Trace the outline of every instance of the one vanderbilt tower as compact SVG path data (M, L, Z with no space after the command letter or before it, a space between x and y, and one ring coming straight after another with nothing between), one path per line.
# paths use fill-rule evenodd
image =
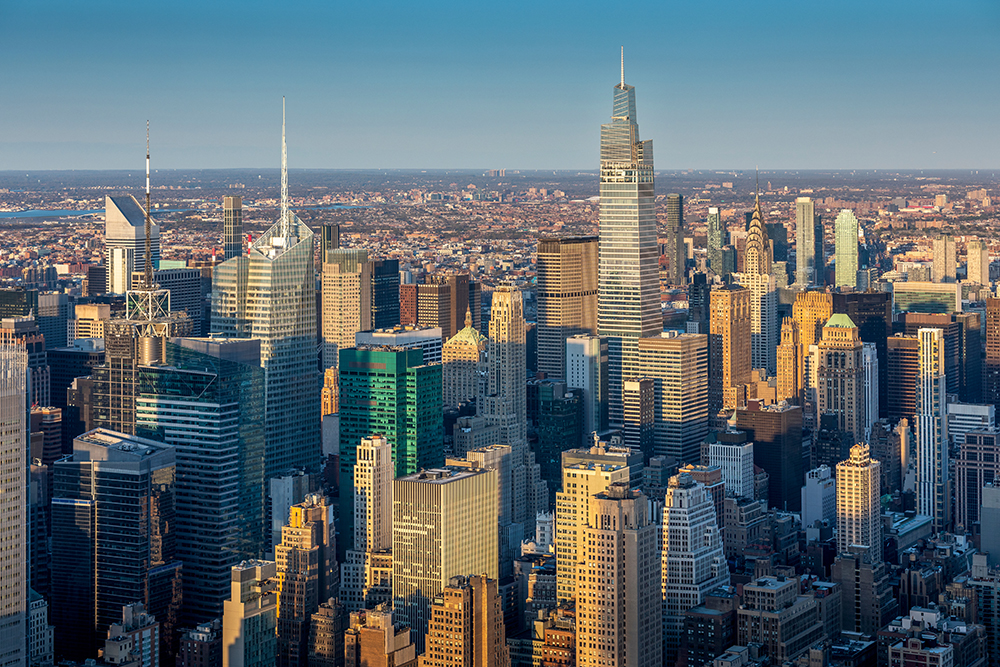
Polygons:
M662 328L662 317L660 313L652 141L640 141L636 113L634 86L625 84L623 52L621 82L614 87L612 120L601 128L599 276L598 326L600 335L607 337L609 353L609 420L613 426L623 424L622 382L640 375L638 338L660 335Z

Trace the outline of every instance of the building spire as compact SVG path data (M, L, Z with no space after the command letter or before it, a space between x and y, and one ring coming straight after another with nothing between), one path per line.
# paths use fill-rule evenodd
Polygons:
M288 219L289 210L288 193L287 160L287 151L285 133L285 99L283 95L282 100L282 144L281 167L281 209L280 213L281 217L279 230L281 236L287 238L290 234Z
M465 318L465 327L467 328L472 327L473 323L471 312L471 306L467 306L467 310Z
M621 46L621 87L623 90L625 87L624 64L624 46Z
M755 176L756 180L755 191L755 200L759 209L759 165L755 169Z
M145 240L144 265L144 281L143 288L147 290L151 290L153 286L151 254L151 215L150 210L151 204L150 175L149 125L149 121L147 120L147 134L146 138L147 142L146 167L146 211L144 228Z

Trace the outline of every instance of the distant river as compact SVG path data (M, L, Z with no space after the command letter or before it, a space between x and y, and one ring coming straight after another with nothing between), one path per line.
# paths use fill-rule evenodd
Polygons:
M106 209L98 209L94 210L36 210L14 211L0 211L0 219L19 218L60 217L77 217L104 213ZM293 207L293 210L343 209L358 208L363 207L341 204L332 205ZM195 209L156 209L152 212L154 216L160 213L189 211Z

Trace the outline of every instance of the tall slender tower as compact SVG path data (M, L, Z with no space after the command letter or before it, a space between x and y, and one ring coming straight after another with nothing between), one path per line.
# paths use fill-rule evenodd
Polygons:
M708 211L707 226L707 251L710 267L714 273L721 276L728 275L723 266L723 248L728 242L728 232L717 207L710 207Z
M933 252L932 281L938 283L954 283L956 279L956 249L954 236L943 235L933 240Z
M842 209L835 221L835 283L837 287L844 286L855 287L857 283L858 257L858 231L859 223L853 212L848 209Z
M989 274L989 250L987 244L983 241L978 239L967 243L967 280L971 283L982 285L990 285Z
M920 362L916 397L917 449L917 506L918 512L932 517L932 524L936 532L948 528L950 516L949 477L949 457L946 410L945 338L942 329L923 328L918 331Z
M777 399L801 405L802 401L804 362L803 348L800 342L798 326L792 318L785 317L782 323L781 332L781 341L777 350Z
M597 295L598 237L539 238L537 255L538 343L538 370L546 373L548 377L566 379L565 342L571 336L597 332Z
M670 263L670 282L674 285L683 285L685 281L685 274L686 252L683 236L683 196L678 194L669 194L666 201L666 250Z
M261 364L265 372L265 472L266 478L293 467L318 470L321 455L319 402L316 398L320 388L316 359L316 313L313 233L289 208L283 99L282 141L281 210L279 220L251 244L247 252L224 262L215 269L212 299L212 331L230 336L261 339Z
M711 292L709 418L714 418L720 410L738 408L740 388L749 382L751 373L750 326L750 291L736 284Z
M837 464L836 471L837 536L838 552L842 554L849 553L852 546L869 547L862 560L872 564L881 563L883 555L880 482L881 463L871 458L868 444L858 443L851 448L849 458Z
M817 258L817 249L816 236L817 230L815 210L813 201L808 197L798 197L796 201L796 283L803 286L822 284L821 267L823 259L821 253ZM819 247L822 248L822 227L819 231Z
M358 446L354 474L353 496L354 510L354 549L348 550L342 568L341 600L350 611L364 609L368 589L383 582L374 581L369 567L370 557L375 552L392 550L392 484L394 469L392 458L392 446L385 437L373 436L369 438L363 438Z
M776 316L777 300L776 281L772 273L772 250L763 220L758 195L747 234L746 249L744 259L744 273L733 274L735 282L749 289L751 293L751 351L753 368L765 368L772 376L777 372L776 351L778 340L778 328Z
M614 87L612 121L601 127L600 237L598 321L599 334L608 338L609 354L609 421L616 425L623 424L622 381L640 375L637 338L658 335L663 327L660 313L652 142L639 140L634 87L625 84L623 63L621 82Z
M228 196L223 198L224 232L224 256L227 261L242 254L244 249L243 238L242 203L242 196Z
M12 345L1 345L0 350L0 424L4 425L0 433L0 466L6 471L0 482L0 558L5 565L0 572L0 665L23 665L28 663L26 652L28 597L26 564L27 524L25 491L27 487L26 464L28 458L26 388L28 353L24 348Z

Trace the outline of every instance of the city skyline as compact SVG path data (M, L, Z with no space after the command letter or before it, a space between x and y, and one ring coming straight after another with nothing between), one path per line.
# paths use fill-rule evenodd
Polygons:
M658 163L672 169L773 165L783 168L990 168L1000 142L989 130L999 94L989 85L1000 42L994 38L1000 8L983 0L971 0L949 11L930 3L841 3L817 13L785 11L784 2L750 8L730 2L711 15L697 7L649 5L643 9L645 31L671 30L670 41L607 26L589 7L555 3L523 11L515 6L497 10L440 3L418 9L378 4L336 9L298 4L275 11L261 3L203 6L185 2L125 11L115 1L87 11L71 3L43 10L21 2L7 6L1 43L16 67L5 70L4 87L19 91L18 104L7 104L0 123L0 169L123 168L131 164L142 120L149 118L158 130L161 168L255 167L274 164L271 125L277 109L266 102L287 94L295 127L295 164L311 168L593 168L593 119L604 117L601 85L616 75L618 48L625 45L627 74L645 93L644 131L669 146ZM281 50L249 48L252 43L276 43L287 34L299 35Z

